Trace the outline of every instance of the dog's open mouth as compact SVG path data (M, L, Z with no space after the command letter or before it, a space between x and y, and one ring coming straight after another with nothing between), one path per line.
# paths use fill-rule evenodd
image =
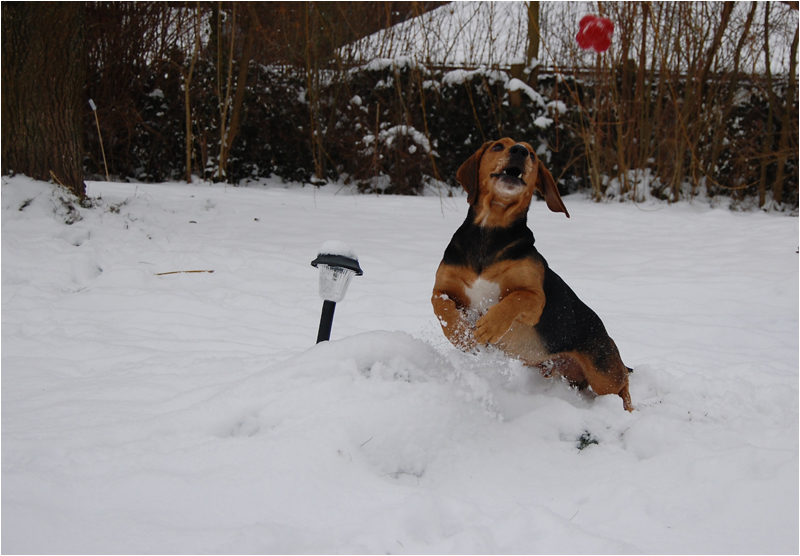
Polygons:
M509 186L516 186L525 185L525 182L521 179L524 172L523 168L513 165L506 168L500 173L492 173L491 177L500 179L503 184Z

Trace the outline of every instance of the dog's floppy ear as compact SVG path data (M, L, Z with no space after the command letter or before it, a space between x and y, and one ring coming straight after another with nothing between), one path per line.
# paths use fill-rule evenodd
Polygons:
M481 159L485 151L492 142L486 142L466 161L464 162L458 170L456 176L457 181L461 184L468 194L468 204L472 205L477 197L479 178L479 170Z
M535 186L536 190L540 192L544 198L549 209L554 212L563 212L569 219L569 214L561 198L555 181L551 173L545 167L540 159L538 165L537 180Z

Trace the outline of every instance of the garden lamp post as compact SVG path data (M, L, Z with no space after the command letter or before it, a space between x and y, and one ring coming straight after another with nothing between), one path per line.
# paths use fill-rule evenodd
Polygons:
M350 281L353 275L361 276L363 272L359 265L358 259L354 252L344 243L337 241L328 241L323 244L319 251L316 259L312 261L311 265L318 268L320 272L319 279L319 295L324 300L317 339L317 343L329 340L336 303L344 298Z

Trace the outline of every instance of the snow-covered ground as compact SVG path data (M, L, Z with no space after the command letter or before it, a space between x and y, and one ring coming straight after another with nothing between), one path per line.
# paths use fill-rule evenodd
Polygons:
M575 196L565 197L572 219L548 212L544 203L534 203L528 216L539 248L551 265L602 318L629 366L635 413L624 412L619 397L580 394L495 353L462 354L447 344L428 302L435 270L450 236L466 215L465 198L356 196L338 185L318 189L268 182L256 186L90 183L89 194L103 200L74 223L52 186L16 176L2 181L2 549L3 553L797 553L798 547L798 218L731 211L700 204L595 204ZM336 313L331 341L314 346L322 301L317 296L317 270L308 264L327 240L342 240L356 252L365 275L354 278Z

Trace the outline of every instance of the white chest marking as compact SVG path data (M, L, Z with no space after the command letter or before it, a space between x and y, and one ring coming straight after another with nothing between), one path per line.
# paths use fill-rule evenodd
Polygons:
M466 294L470 301L470 309L478 312L482 314L499 301L500 291L499 284L479 278L466 290Z

